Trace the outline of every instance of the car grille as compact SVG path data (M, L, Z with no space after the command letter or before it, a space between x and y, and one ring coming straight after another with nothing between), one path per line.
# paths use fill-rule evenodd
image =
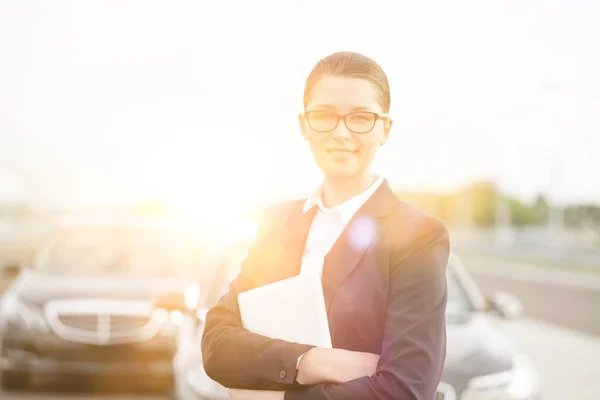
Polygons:
M160 326L152 321L151 316L141 315L99 314L59 314L49 321L55 333L62 338L75 342L93 344L101 344L105 345L143 341L151 338L157 333Z
M118 335L130 333L144 328L150 323L150 318L146 316L137 316L115 315L102 316L96 315L59 315L58 319L61 324L67 328L88 331L97 332L103 322L102 317L107 318L109 326L108 327L110 334L116 334Z
M90 331L94 331L97 329L99 317L96 315L62 315L57 318L65 327L79 329Z
M143 301L127 301L100 299L59 299L46 303L44 309L46 318L54 333L61 338L76 343L108 346L118 344L125 344L145 341L155 336L161 328L162 324L152 319L153 311L151 304Z

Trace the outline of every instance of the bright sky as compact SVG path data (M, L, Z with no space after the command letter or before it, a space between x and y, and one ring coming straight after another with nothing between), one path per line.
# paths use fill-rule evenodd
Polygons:
M22 171L43 183L43 201L70 201L97 204L163 198L194 209L230 199L232 208L240 201L230 195L237 193L245 201L302 196L313 190L321 178L295 121L305 77L318 59L337 50L357 50L377 59L387 72L392 86L393 135L377 158L374 169L388 178L394 186L409 189L449 190L474 178L495 178L511 193L527 198L549 187L557 200L600 202L600 157L595 157L600 147L600 3L591 0L421 1L373 0L360 2L307 0L133 1L6 1L0 3L0 172L0 200L24 194L23 183L17 178Z

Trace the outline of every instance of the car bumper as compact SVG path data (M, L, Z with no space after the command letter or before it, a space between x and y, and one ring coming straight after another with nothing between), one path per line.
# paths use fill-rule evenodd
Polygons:
M34 374L38 373L61 374L74 374L114 376L121 376L125 375L134 376L159 376L163 377L172 375L172 363L168 360L142 363L130 362L105 362L73 361L59 360L48 357L44 357L25 350L9 349L5 349L2 358L0 358L0 370L7 371L19 371L28 372Z

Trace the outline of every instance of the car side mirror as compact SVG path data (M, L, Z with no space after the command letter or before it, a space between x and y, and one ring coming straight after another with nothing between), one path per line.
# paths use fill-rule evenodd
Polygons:
M517 318L523 315L524 311L522 304L516 296L506 292L494 292L487 300L487 310L504 318L511 319Z
M9 263L1 267L2 271L2 277L6 279L12 279L17 277L20 273L22 269L22 266L16 263Z
M436 395L435 400L456 400L457 396L455 390L452 386L445 382L441 381L438 386L436 393Z

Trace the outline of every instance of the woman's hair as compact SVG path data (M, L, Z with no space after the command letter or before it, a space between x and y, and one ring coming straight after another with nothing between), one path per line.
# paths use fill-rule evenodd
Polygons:
M385 113L389 113L391 101L389 82L386 75L380 65L370 58L359 53L351 52L336 52L318 61L308 76L305 86L303 100L305 109L310 97L311 92L315 86L323 76L328 75L365 79L373 84L377 91L379 96L379 103Z

